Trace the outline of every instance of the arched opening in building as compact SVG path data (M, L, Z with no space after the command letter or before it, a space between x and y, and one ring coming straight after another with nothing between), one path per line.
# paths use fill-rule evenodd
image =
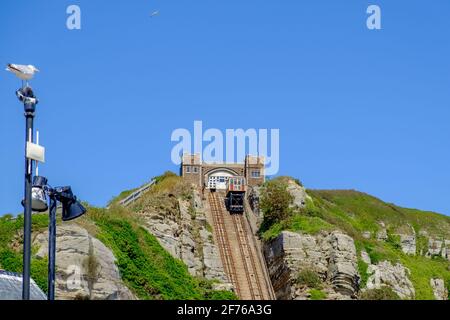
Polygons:
M233 177L238 175L237 173L232 170L230 170L226 168L220 168L212 170L206 174L206 179L205 184L207 189L226 190L227 188L227 184L230 177Z

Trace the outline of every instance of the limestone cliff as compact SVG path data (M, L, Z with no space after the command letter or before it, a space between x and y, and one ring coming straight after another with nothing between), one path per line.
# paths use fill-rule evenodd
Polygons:
M67 300L80 299L112 300L123 299L135 299L134 295L130 291L123 283L116 263L116 259L111 251L100 241L91 235L86 229L74 224L66 224L57 227L56 264L57 271L56 275L55 294L57 299ZM33 246L38 248L36 255L37 259L46 257L48 252L48 232L44 231L36 234L33 242Z
M143 200L136 204L137 214L143 218L143 224L146 229L158 239L160 243L173 257L181 259L187 266L190 273L195 276L203 277L210 280L217 280L222 283L221 288L231 289L231 285L229 284L223 268L218 249L213 239L212 228L206 217L205 206L204 202L200 193L196 188L188 186L190 196L189 198L165 194L158 194Z
M292 197L289 217L262 231L264 242L264 252L275 292L279 299L380 299L396 297L403 299L447 299L450 283L450 219L442 215L397 207L367 195L353 191L308 191L292 179L284 177L274 180L285 186L286 190ZM316 274L321 284L307 283L301 279L304 274ZM392 294L380 290L388 288ZM260 215L264 215L263 208Z
M272 181L283 185L291 200L281 220L264 225L265 186L252 188L247 192L246 206L249 210L246 214L252 233L261 239L262 252L277 299L327 299L332 300L355 299L448 299L450 283L450 218L434 213L397 207L365 194L350 190L307 190L296 180L283 177ZM90 207L87 215L73 223L59 223L57 229L57 256L56 295L58 299L223 299L235 298L232 287L224 271L218 248L214 241L210 209L201 192L173 174L164 174L146 193L126 207L118 206L118 199L113 201L108 209ZM3 232L0 249L0 267L14 271L20 258L22 220L4 216L0 221ZM46 230L48 219L45 214L33 217L33 261L38 262L33 276L44 289L48 236Z
M317 273L326 286L329 299L345 299L354 297L358 290L359 278L357 267L356 249L352 239L341 232L321 233L315 236L284 231L277 238L265 244L264 251L273 286L278 299L288 300L293 299L307 299L307 292L296 283L297 276L303 270L311 270Z

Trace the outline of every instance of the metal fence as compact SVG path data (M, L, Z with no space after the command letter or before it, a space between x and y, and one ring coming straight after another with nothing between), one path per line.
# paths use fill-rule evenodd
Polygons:
M155 180L152 180L151 182L145 185L139 189L135 191L124 199L123 199L118 203L123 206L127 206L137 200L147 191L152 187L155 182Z

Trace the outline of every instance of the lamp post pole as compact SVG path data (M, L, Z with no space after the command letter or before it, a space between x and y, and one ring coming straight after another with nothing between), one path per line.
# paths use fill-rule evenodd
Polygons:
M49 238L48 255L49 259L48 266L48 300L55 300L55 271L56 249L56 218L57 200L55 199L55 195L51 194L49 196L50 200L49 215Z
M32 179L33 161L27 157L26 151L27 147L27 142L32 142L33 136L33 123L37 101L30 86L18 90L17 94L20 100L23 101L26 121L25 164L25 185L24 208L24 225L23 262L23 275L22 300L30 300L30 276L31 254L31 237L32 215L31 201L32 197L31 193L32 189Z

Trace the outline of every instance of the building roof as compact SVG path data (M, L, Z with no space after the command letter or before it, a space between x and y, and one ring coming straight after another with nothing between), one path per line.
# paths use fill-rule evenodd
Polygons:
M22 300L22 275L16 273L0 270L0 300ZM37 285L32 279L30 285L30 300L46 300L47 298L45 294Z

